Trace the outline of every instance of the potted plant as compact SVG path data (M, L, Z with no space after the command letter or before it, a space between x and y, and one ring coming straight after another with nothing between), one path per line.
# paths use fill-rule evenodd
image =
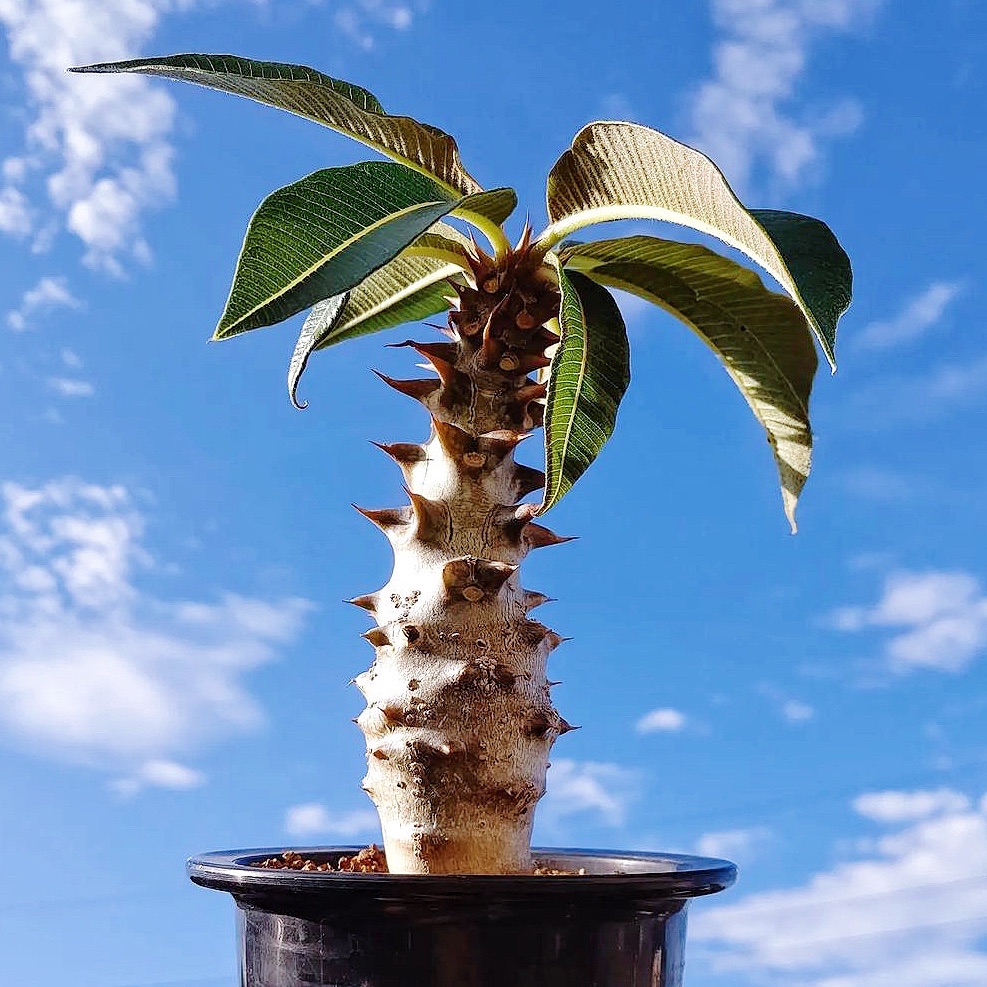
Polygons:
M530 550L566 541L538 522L588 468L612 432L629 377L629 344L611 286L638 294L680 318L714 351L766 430L780 476L784 508L793 528L796 501L810 469L811 439L807 405L817 363L816 340L832 363L837 321L850 302L850 263L828 227L809 216L743 207L713 163L699 152L637 123L597 122L584 127L547 177L548 226L536 236L528 225L513 246L503 227L518 202L512 189L484 190L463 165L454 139L435 128L384 111L372 93L305 67L221 56L188 54L87 66L84 72L139 72L198 83L288 110L357 139L391 159L317 171L267 197L251 219L216 339L275 324L308 309L288 370L291 401L311 354L360 336L447 313L441 341L404 341L435 373L420 379L383 381L422 404L433 425L427 442L381 445L403 472L408 506L360 511L384 533L394 549L394 570L384 587L351 600L375 620L365 636L377 651L373 665L354 681L368 702L357 722L366 740L368 769L363 785L379 811L388 873L346 873L382 870L382 858L353 848L247 851L196 858L189 864L194 881L233 892L240 906L243 983L268 987L302 984L658 984L679 985L686 899L730 884L732 864L688 858L530 850L534 806L544 793L549 750L571 728L552 703L545 665L562 638L530 615L547 597L521 586L518 566ZM753 271L704 246L641 235L579 243L571 235L592 224L627 218L666 220L711 234L758 263L788 294L769 291ZM545 472L515 462L516 445L544 425Z

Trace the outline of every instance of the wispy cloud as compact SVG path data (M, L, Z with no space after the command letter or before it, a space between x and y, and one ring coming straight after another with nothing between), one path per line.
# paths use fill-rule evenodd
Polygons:
M45 276L24 293L19 306L7 313L7 325L15 331L25 331L37 316L62 308L77 310L83 306L70 290L64 277Z
M43 185L48 202L46 214L30 223L38 247L47 242L62 224L83 241L87 264L120 274L124 259L147 260L151 252L139 229L142 212L168 202L175 194L170 136L176 111L169 95L138 76L107 78L74 76L65 72L67 66L136 56L153 35L163 14L195 5L193 0L177 4L172 0L6 0L0 7L0 21L7 31L11 61L21 69L30 114L22 153L5 161L6 188L0 194L26 202L24 189ZM20 236L27 231L23 219L18 226Z
M387 0L357 0L357 2L344 4L337 9L333 18L336 29L353 44L364 51L371 51L376 47L378 33L381 28L400 31L408 30L413 25L415 13L409 4Z
M153 759L145 762L133 773L112 782L111 787L123 796L131 796L146 788L152 787L176 790L188 790L199 787L205 783L206 778L202 772L172 760Z
M27 237L31 232L33 223L29 203L23 192L11 185L0 189L0 232L19 238Z
M861 816L882 823L897 823L921 820L944 814L966 812L970 807L970 801L964 794L945 788L934 790L898 791L892 790L862 794L853 801L853 808Z
M152 561L142 545L144 523L125 488L64 480L33 488L7 483L0 488L0 728L12 740L53 758L125 774L124 790L147 786L190 787L199 776L176 760L206 742L261 725L264 716L243 682L251 669L274 659L277 647L295 639L310 604L295 597L272 602L228 594L216 602L168 601L141 590L137 576Z
M61 377L50 377L47 381L48 386L62 397L71 398L82 398L95 396L95 388L92 383L84 380Z
M814 39L828 32L848 32L863 24L878 5L879 0L711 0L714 23L721 35L713 51L713 75L699 86L691 98L692 142L711 155L736 187L749 187L756 166L765 166L771 178L785 186L797 185L819 168L824 141L853 132L862 121L862 109L852 97L822 110L817 106L800 114L795 103Z
M712 953L711 965L718 971L737 971L770 987L922 987L978 987L987 981L987 954L982 947L987 931L984 866L987 859L987 795L975 809L959 792L938 793L930 800L927 792L879 793L882 804L923 805L923 815L900 815L896 821L911 824L877 839L875 856L840 864L813 877L802 887L752 895L736 904L698 912L690 933L693 942ZM862 796L857 805L873 810L877 796Z
M884 643L884 653L890 668L900 672L923 668L955 673L963 670L987 648L987 599L978 580L969 573L936 571L916 572L901 571L890 574L886 579L881 599L873 607L848 607L838 610L833 616L833 624L837 629L850 632L871 628L891 629L895 633Z
M783 702L781 708L781 712L783 717L788 723L799 724L807 722L813 719L815 715L815 711L814 707L803 701L795 699L790 699Z
M696 843L695 852L702 856L727 858L739 863L749 863L757 848L771 838L771 830L763 826L710 832L702 835Z
M850 394L844 401L839 412L839 421L847 428L877 430L903 424L924 424L935 421L957 409L982 404L987 393L987 355L957 363L943 364L923 374L889 376L879 382Z
M854 338L854 346L860 349L885 349L898 346L917 340L936 327L950 306L963 292L963 281L933 281L923 292L909 300L899 312L891 318L870 323Z
M646 714L636 722L636 732L644 734L658 732L668 732L672 733L679 732L686 726L687 718L682 712L673 708L664 707L655 709Z
M548 791L539 808L539 820L551 827L557 827L570 817L587 815L608 826L618 827L623 824L630 804L636 796L639 783L637 772L612 763L554 759L548 775Z
M332 812L322 803L306 803L289 807L286 812L284 826L288 835L295 837L322 836L343 839L365 838L379 832L379 820L376 812L370 809L345 812Z

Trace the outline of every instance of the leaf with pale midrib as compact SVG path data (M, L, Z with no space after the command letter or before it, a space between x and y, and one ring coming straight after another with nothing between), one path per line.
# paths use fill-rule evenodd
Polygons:
M543 235L549 244L557 242L573 231L592 223L631 218L652 218L682 224L710 234L739 249L763 267L799 304L833 367L837 322L850 303L852 276L848 258L827 225L810 217L770 210L748 211L739 201L714 163L702 153L650 128L631 123L601 122L586 126L552 168L548 181L547 202L551 224Z
M434 181L402 165L388 162L365 162L357 165L321 170L266 197L252 218L244 241L227 305L216 331L216 338L224 338L251 329L280 322L323 299L353 288L376 269L384 265L443 216L462 203Z
M289 372L289 392L293 403L298 382L313 351L368 334L426 318L448 308L449 304L445 297L451 291L446 279L468 268L466 251L469 241L450 225L438 223L394 259L373 273L344 296L334 296L315 305L305 320L294 351Z
M607 290L581 274L559 269L561 339L549 370L545 420L546 479L544 497L538 513L544 513L558 503L591 464L613 432L618 407L630 380L629 348L623 321L615 301Z
M310 356L315 347L313 340L314 335L321 330L328 331L338 321L349 299L349 291L319 302L319 321L306 320L295 346L289 365L288 376L288 389L291 402L297 409L302 410L307 406L307 402L299 403L297 399L297 388L301 377L305 370Z
M96 73L139 73L193 83L244 97L294 113L347 135L415 169L427 173L461 195L479 192L482 187L464 168L454 139L439 129L408 117L387 114L373 95L360 87L332 78L306 66L254 60L227 54L215 55L189 53L96 64L75 68L70 71Z
M664 308L694 330L722 362L767 433L778 469L786 515L795 531L795 507L811 466L812 437L807 406L818 361L812 335L801 310L786 296L769 291L755 273L703 246L639 236L568 246L560 252L563 261L604 285L629 291Z

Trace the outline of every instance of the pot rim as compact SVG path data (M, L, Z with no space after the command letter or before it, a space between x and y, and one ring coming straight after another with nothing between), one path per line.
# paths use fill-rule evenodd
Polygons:
M474 874L436 875L329 872L257 868L256 863L290 849L306 856L335 863L339 856L357 853L362 846L281 847L211 852L193 856L186 862L190 880L203 887L230 892L236 896L252 894L322 896L350 892L383 896L413 894L496 897L536 899L614 897L665 899L685 899L715 893L730 887L736 879L737 866L727 860L679 854L568 848L532 848L532 855L542 864L564 870L585 869L587 873L551 876Z

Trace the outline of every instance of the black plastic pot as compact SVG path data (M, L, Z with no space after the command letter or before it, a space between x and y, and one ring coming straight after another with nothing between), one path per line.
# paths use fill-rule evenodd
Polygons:
M734 883L737 868L728 861L684 856L578 850L535 850L535 857L550 868L587 872L579 876L434 876L308 872L260 869L249 865L281 852L279 848L207 854L190 859L187 872L196 884L232 893L237 903L241 985L248 987L681 987L688 900L720 891ZM356 847L298 849L305 857L333 863Z

